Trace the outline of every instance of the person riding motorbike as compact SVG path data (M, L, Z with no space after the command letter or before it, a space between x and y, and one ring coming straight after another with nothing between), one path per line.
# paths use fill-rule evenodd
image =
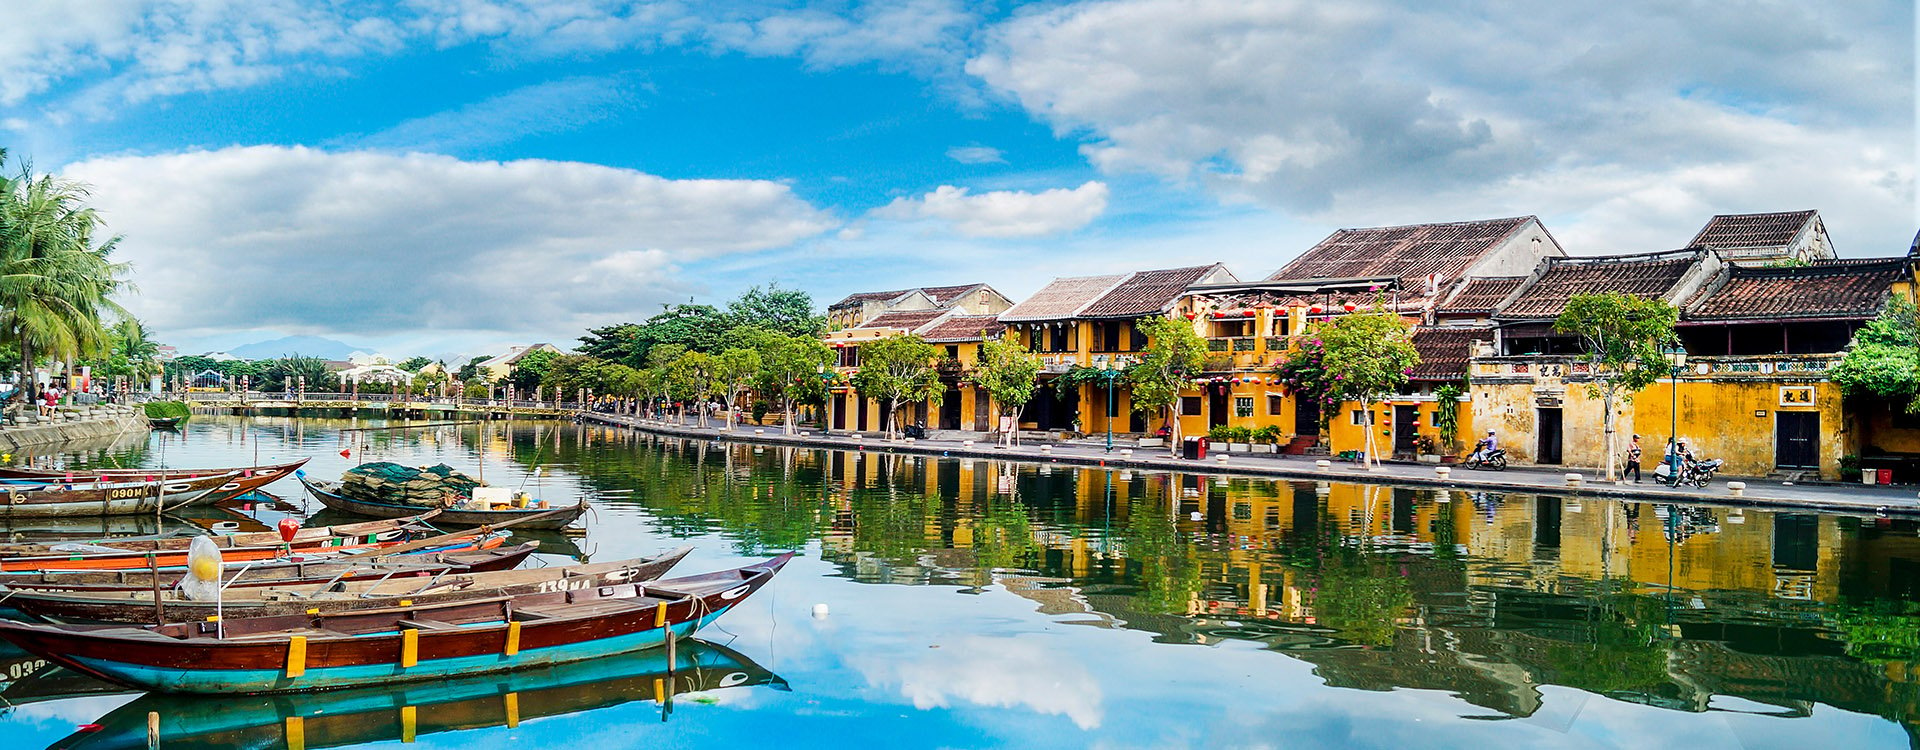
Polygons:
M1496 434L1494 430L1488 430L1486 437L1477 442L1473 453L1469 455L1469 460L1486 460L1494 451L1498 450L1498 443Z

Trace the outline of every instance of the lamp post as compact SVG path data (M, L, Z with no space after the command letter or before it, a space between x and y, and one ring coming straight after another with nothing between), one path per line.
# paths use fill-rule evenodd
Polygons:
M1670 428L1667 460L1672 479L1677 483L1680 464L1678 453L1677 418L1677 393L1679 380L1685 368L1686 352L1676 345L1668 347L1663 351L1670 363L1670 380L1669 384L1670 398Z
M1115 393L1114 384L1121 371L1114 368L1112 359L1101 361L1101 377L1105 382L1108 398L1104 421L1106 426L1105 452L1111 453L1113 449L1113 421L1115 417Z
M833 395L831 387L835 372L823 364L816 366L816 375L821 378L823 385L823 401L825 405L825 413L822 419L821 431L823 436L830 434L833 408Z

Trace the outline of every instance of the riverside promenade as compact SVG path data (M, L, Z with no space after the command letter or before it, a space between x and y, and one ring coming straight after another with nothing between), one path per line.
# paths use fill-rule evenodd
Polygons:
M1920 491L1914 488L1817 483L1813 484L1734 478L1745 487L1736 495L1726 479L1716 479L1708 488L1670 488L1648 480L1642 483L1608 484L1587 471L1514 467L1505 471L1471 470L1454 465L1445 478L1430 464L1385 463L1371 471L1352 463L1333 461L1323 470L1315 457L1230 452L1222 462L1215 454L1200 461L1169 456L1166 448L1133 449L1130 455L1082 443L1031 442L1008 448L988 442L946 439L890 440L875 433L783 434L780 428L742 425L726 430L719 426L699 427L697 420L651 419L580 411L581 420L673 437L759 444L1057 464L1103 468L1177 472L1220 476L1332 482L1358 482L1477 492L1502 492L1607 498L1661 503L1706 504L1777 509L1802 509L1867 516L1920 518ZM1581 481L1569 484L1568 474L1581 474Z

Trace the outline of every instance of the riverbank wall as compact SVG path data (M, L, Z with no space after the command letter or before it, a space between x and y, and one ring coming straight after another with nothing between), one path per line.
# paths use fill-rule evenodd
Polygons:
M1866 516L1920 518L1920 497L1910 488L1810 485L1765 481L1716 482L1707 488L1674 488L1652 483L1608 483L1577 473L1516 468L1505 471L1475 471L1453 466L1444 474L1427 465L1383 465L1371 470L1345 462L1329 462L1324 467L1309 457L1232 453L1199 460L1171 457L1164 449L1105 451L1101 448L1067 443L1036 443L1010 447L965 440L891 440L872 434L783 434L779 429L744 426L727 429L596 413L581 413L580 420L671 437L855 451L902 453L968 459L985 459L1269 479L1382 484L1473 492L1523 493L1569 497L1589 497L1649 502L1808 510Z
M0 450L14 450L26 447L46 445L71 441L109 438L132 431L150 429L144 416L137 407L117 405L101 405L89 407L62 407L57 417L21 416L21 423L0 428Z

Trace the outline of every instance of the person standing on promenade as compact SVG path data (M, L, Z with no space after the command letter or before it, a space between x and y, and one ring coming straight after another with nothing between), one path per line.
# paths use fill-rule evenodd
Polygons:
M1627 473L1631 473L1636 484L1641 482L1641 468L1640 464L1643 452L1639 442L1641 436L1634 434L1626 452L1625 467L1621 474L1623 478Z

